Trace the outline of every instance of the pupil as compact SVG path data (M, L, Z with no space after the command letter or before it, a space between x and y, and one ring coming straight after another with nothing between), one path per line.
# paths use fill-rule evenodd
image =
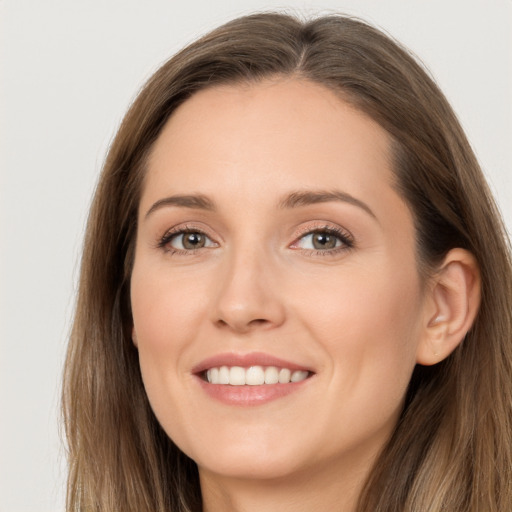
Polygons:
M325 233L315 233L313 236L313 244L316 249L330 249L335 247L336 243L336 237Z
M203 247L205 243L204 236L199 233L189 233L184 236L183 241L183 246L187 249L193 249Z

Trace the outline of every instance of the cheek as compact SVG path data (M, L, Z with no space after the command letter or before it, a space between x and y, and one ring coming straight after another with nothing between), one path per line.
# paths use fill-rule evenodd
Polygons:
M308 316L312 319L318 318L318 327L327 331L343 332L361 329L371 331L375 328L400 331L415 323L420 311L421 303L419 280L416 274L404 268L395 271L382 265L371 269L354 266L330 274L328 279L309 281L302 280L300 285L303 290L293 292L300 302L302 309L312 311ZM339 327L334 329L335 324Z
M155 271L154 265L149 265L150 272L144 266L135 264L131 280L131 302L133 319L141 370L146 390L153 406L157 403L161 394L165 394L167 389L173 389L172 383L183 371L183 360L200 326L200 320L204 315L204 305L201 301L205 291L200 291L187 280L171 279L164 269Z
M200 302L205 290L199 292L189 281L176 279L176 276L168 276L164 269L155 272L155 266L151 265L152 272L135 265L131 281L131 299L134 328L136 334L140 368L147 396L158 421L172 438L186 439L188 419L183 412L182 404L188 400L183 388L192 377L185 371L187 367L184 362L200 327L200 318L204 318L204 305Z
M310 287L310 290L316 290L313 296L309 295L300 305L304 325L323 347L335 378L343 380L343 386L372 389L378 394L390 391L393 401L402 396L409 381L412 370L415 366L416 350L421 331L421 298L419 282L416 273L402 269L402 274L384 270L376 265L372 271L358 272L357 267L336 276L323 286Z
M136 265L131 278L131 302L135 331L142 349L151 349L159 352L169 350L174 351L192 335L194 331L193 327L198 325L197 320L202 314L203 306L200 298L205 296L194 284L187 280L171 279L166 276L166 271L157 271L145 272Z

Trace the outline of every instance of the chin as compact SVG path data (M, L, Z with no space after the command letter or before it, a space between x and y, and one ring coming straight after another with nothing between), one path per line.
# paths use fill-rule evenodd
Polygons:
M292 446L282 442L276 442L276 439L282 441L283 433L270 440L257 439L253 437L252 442L247 442L248 435L240 442L233 441L226 443L218 442L205 446L196 446L189 450L185 449L185 453L195 461L201 470L229 478L248 479L279 479L295 473L308 464L301 446Z
M272 480L283 479L299 472L302 465L296 460L294 461L287 457L276 454L257 455L253 454L243 454L239 453L232 457L223 456L212 460L196 461L198 465L200 473L204 471L218 475L227 478L245 480Z

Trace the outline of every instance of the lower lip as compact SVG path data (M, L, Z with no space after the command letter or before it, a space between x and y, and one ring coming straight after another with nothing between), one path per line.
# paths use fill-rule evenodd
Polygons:
M249 385L237 386L217 384L210 384L198 376L198 380L202 388L210 397L227 405L240 406L249 406L262 405L286 396L294 392L299 390L309 381L311 377L299 382L293 382L285 384L270 384L251 386Z

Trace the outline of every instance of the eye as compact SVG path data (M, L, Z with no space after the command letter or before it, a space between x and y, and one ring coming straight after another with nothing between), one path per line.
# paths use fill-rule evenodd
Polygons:
M304 236L301 238L298 244L301 248L305 248L318 250L333 249L341 245L340 239L330 233L322 232L315 232Z
M316 229L301 236L291 247L294 248L326 252L353 247L353 243L351 237L340 230L329 228Z
M205 233L194 230L182 230L166 234L162 239L159 244L162 247L166 247L172 250L181 251L191 251L203 248L214 247L218 245L210 239Z

